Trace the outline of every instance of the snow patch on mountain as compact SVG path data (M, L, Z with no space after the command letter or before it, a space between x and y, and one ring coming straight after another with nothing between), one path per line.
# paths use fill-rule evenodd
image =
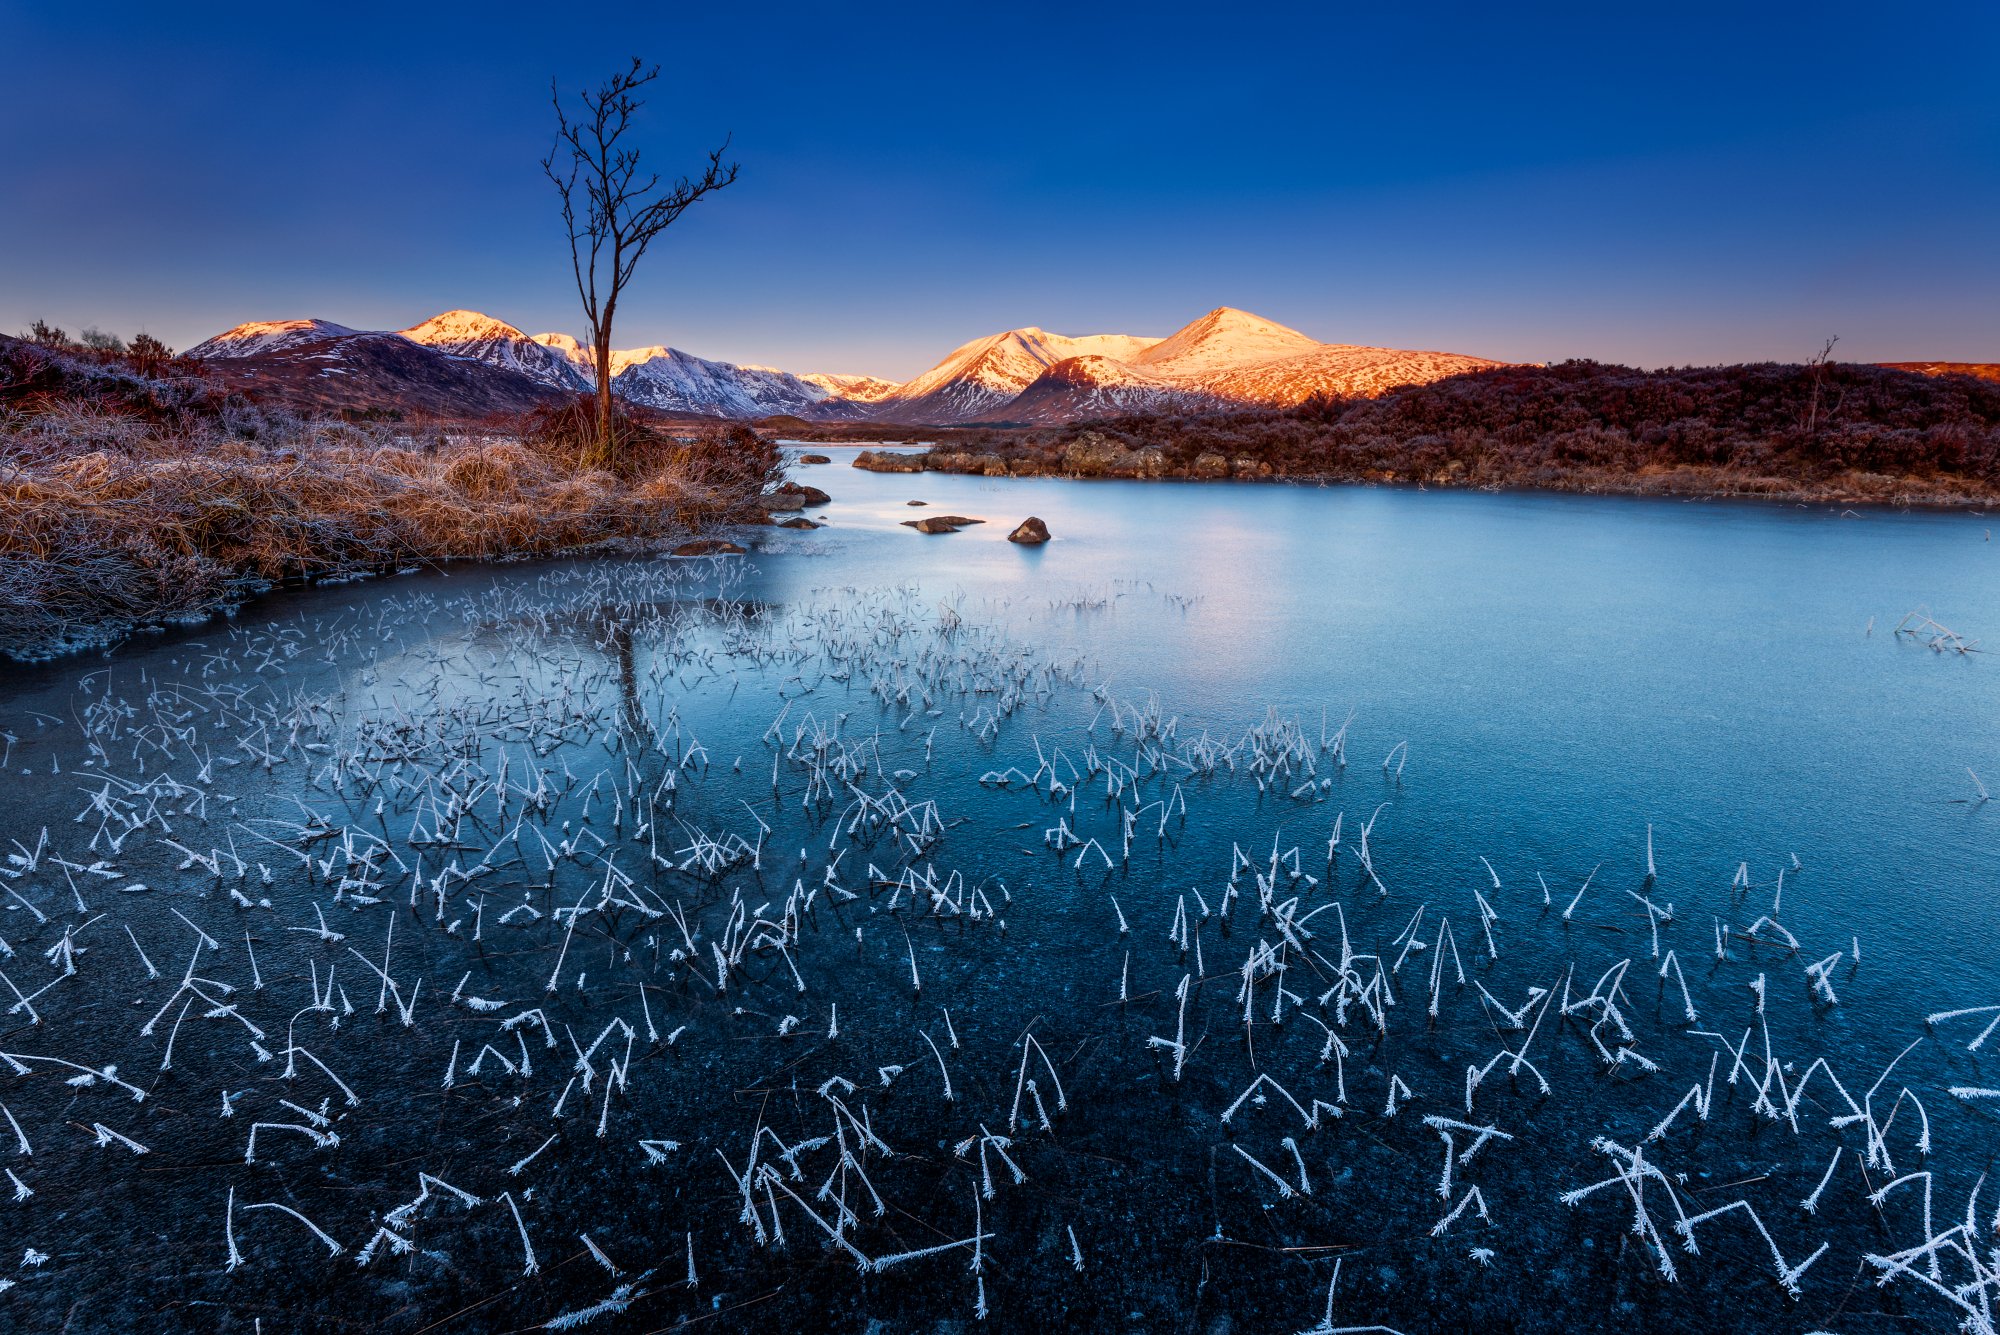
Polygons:
M1216 398L1107 356L1091 355L1068 358L1050 367L1015 398L988 413L986 421L1045 424L1091 417L1169 410L1186 411L1221 406Z
M531 336L533 342L558 352L587 375L592 364L590 351L572 335L558 332L546 332Z
M1367 395L1498 364L1470 356L1322 343L1303 333L1239 309L1220 306L1162 340L1120 335L1068 337L1030 327L971 341L876 405L874 416L914 422L1054 422L1119 412L1200 410L1251 404L1291 404L1314 394Z
M326 320L314 318L244 323L216 335L187 350L186 356L199 359L246 357L268 354L331 338L350 336L363 332Z
M589 388L590 378L564 351L549 347L505 322L475 311L454 309L399 332L402 337L451 355L523 374L539 382L562 390L579 391Z
M1054 364L1077 356L1101 356L1130 361L1158 340L1128 335L1063 336L1032 326L978 338L959 347L926 372L901 386L895 397L903 402L935 401L974 411L1013 398Z
M901 387L901 383L869 375L848 375L829 373L805 373L798 378L826 391L829 397L859 404L877 403L895 394Z
M1128 359L1157 373L1182 379L1312 352L1324 345L1300 332L1235 308L1219 307L1165 338Z
M433 346L512 339L526 341L528 336L510 324L480 312L461 309L444 312L409 328L399 331L403 336L417 342Z
M831 396L825 388L783 371L708 360L671 348L659 347L612 353L613 392L633 402L661 410L731 418L750 418L781 414L818 415Z

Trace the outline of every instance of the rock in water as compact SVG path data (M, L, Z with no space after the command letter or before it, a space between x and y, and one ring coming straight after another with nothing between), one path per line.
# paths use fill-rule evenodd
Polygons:
M1016 543L1030 545L1038 545L1050 541L1050 533L1045 523L1039 517L1029 516L1009 534L1008 541Z
M927 517L919 520L902 521L903 526L908 526L927 534L950 533L968 525L986 522L980 519L951 515L940 515Z
M867 471L911 473L923 472L925 468L924 455L919 454L864 450L857 454L851 466Z
M791 529L801 529L810 530L822 527L823 526L802 516L796 516L777 522L776 526Z
M799 456L798 462L807 465L822 465L831 463L831 457L825 454L809 453Z
M830 503L831 497L825 490L789 481L764 495L763 500L768 509L782 512L802 510L808 506L822 506Z
M671 555L685 557L740 554L744 554L745 548L727 540L717 539L700 539L680 544L671 550Z
M776 494L788 497L795 497L807 506L822 506L831 503L831 496L822 489L788 480L776 489Z

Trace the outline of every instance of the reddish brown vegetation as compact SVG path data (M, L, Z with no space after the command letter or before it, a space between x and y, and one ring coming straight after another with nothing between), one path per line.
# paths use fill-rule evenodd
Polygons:
M1180 417L1128 417L1033 433L965 437L934 447L927 462L942 471L1156 477L1299 477L1477 486L1727 494L1942 503L1991 500L2000 493L2000 385L1966 376L1928 376L1871 365L1759 365L1643 371L1591 362L1569 362L1545 367L1509 366L1399 389L1375 399L1313 399L1295 408Z
M633 422L614 470L580 468L559 413L543 414L512 434L307 420L261 407L197 374L144 375L124 357L99 357L0 338L0 652L32 655L91 640L130 624L205 611L272 582L459 559L546 555L672 539L709 524L763 518L757 499L781 474L776 448L742 427L681 435Z
M2000 382L2000 363L1930 362L1898 362L1880 364L1891 369L1910 371L1928 375L1963 375L1984 380Z

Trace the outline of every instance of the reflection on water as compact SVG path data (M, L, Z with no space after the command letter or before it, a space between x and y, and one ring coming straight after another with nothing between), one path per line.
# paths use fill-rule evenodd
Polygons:
M0 1255L42 1257L5 1272L23 1329L449 1328L745 1326L922 1329L986 1320L1020 1329L1566 1328L1611 1317L1643 1328L1896 1330L1983 1315L1990 1288L1953 1236L1993 1148L1985 1011L1924 1025L1926 1014L1992 1006L1994 819L1965 770L2000 775L1991 666L1890 634L1914 605L1973 637L2000 619L1983 520L1760 507L1271 486L1073 483L868 474L836 466L809 475L835 495L824 531L770 533L750 560L478 569L272 599L231 622L7 676L4 805L5 1138L17 1135ZM909 498L990 522L948 537L902 529ZM1029 512L1056 534L1041 550L1004 542ZM1941 1237L1884 1288L1885 1260Z

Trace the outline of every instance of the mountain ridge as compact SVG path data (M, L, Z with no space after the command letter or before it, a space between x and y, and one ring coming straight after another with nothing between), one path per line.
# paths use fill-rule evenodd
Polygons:
M1288 405L1315 395L1368 398L1399 386L1504 364L1470 355L1323 343L1297 330L1235 307L1216 307L1160 340L1109 334L1076 339L1029 327L963 345L938 365L879 402L872 416L884 421L948 425L968 422L1046 424L1117 412L1207 411L1234 407ZM1030 362L1041 366L1027 379Z
M445 312L396 333L403 338L450 355L519 373L556 389L579 393L590 389L590 379L569 356L534 339L508 323L479 312L461 309Z
M1163 337L1117 333L1066 335L1029 325L969 339L908 382L863 375L797 374L773 367L716 361L665 345L612 350L612 392L636 404L672 413L740 420L786 415L810 420L932 425L1064 422L1107 412L1182 411L1291 404L1315 394L1355 398L1504 363L1462 354L1327 343L1247 311L1223 305ZM197 344L187 355L221 364L266 358L268 373L285 360L325 360L321 343L359 338L396 338L459 364L461 370L438 378L462 384L466 364L501 378L476 397L485 402L539 397L539 392L585 393L594 386L591 351L572 336L557 332L532 335L483 312L457 308L398 331L359 331L321 319L250 322ZM402 359L397 368L402 391L423 378L422 364Z

